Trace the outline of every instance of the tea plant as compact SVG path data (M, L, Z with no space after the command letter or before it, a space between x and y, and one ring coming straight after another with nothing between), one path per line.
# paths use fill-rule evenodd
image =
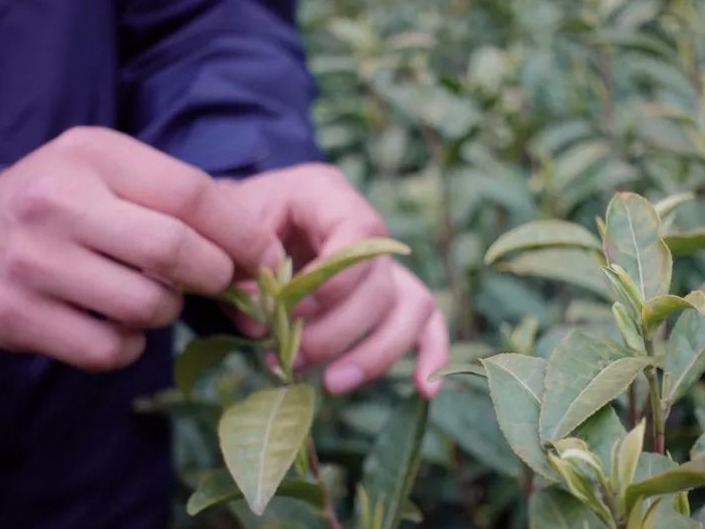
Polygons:
M409 252L406 246L391 240L371 239L331 256L312 269L293 275L291 260L286 259L275 273L265 268L258 276L258 293L253 296L233 286L220 299L265 325L269 331L267 338L256 344L230 336L218 336L193 340L177 358L175 374L177 384L186 397L191 395L200 374L206 369L215 366L244 345L256 345L259 350L276 352L278 365L271 370L273 386L251 392L242 400L222 399L223 410L218 421L217 434L225 466L199 475L197 488L188 501L187 511L194 515L210 507L243 499L255 515L262 515L274 496L292 498L312 505L330 529L342 529L343 525L337 514L322 473L316 446L310 434L316 410L317 386L302 379L294 369L303 331L303 321L292 316L294 307L336 273L361 261L385 254L403 254ZM407 500L419 460L420 441L425 427L427 403L417 396L403 400L382 432L367 460L364 476L358 490L358 529L392 529L398 527L403 516L414 511ZM287 527L307 526L306 521L294 518L283 521Z
M610 285L613 317L622 339L618 341L579 331L570 332L545 358L519 353L504 353L482 359L482 366L450 366L440 374L474 373L486 376L499 425L512 450L536 475L537 490L531 493L529 517L531 528L565 528L653 529L665 527L702 528L701 522L691 519L687 491L705 485L704 435L691 449L689 460L680 464L667 454L667 420L675 403L684 396L705 372L705 294L698 289L683 297L671 294L673 253L690 253L704 247L703 230L675 234L667 231L677 206L693 198L689 195L674 196L653 205L634 193L618 193L609 204L605 219L596 219L602 242L582 226L562 221L534 221L507 232L486 252L488 264L515 253L508 262L529 258L556 270L563 270L563 279L581 285ZM578 270L564 268L572 261L560 261L562 253L579 254L587 265ZM625 430L619 412L625 417L630 431ZM639 391L643 379L646 391ZM674 326L668 325L677 316Z

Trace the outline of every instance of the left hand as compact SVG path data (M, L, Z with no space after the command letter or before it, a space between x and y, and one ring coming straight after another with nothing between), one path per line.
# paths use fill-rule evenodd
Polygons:
M449 345L446 323L430 292L413 274L390 258L382 257L356 265L335 276L297 307L296 312L307 320L297 367L302 368L314 364L329 363L324 374L325 387L334 394L347 392L381 375L411 348L416 350L415 384L421 394L430 398L440 389L440 381L428 382L429 375L447 362ZM222 180L224 191L236 193L239 201L247 204L264 225L278 234L298 270L365 238L385 236L388 231L380 216L336 168L323 164L304 164L287 169L268 172L241 182ZM262 332L261 325L238 313L234 321L243 333L255 337Z

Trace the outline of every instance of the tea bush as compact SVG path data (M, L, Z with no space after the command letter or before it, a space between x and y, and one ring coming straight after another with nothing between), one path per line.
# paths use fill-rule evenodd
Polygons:
M321 95L314 114L320 142L329 156L384 214L393 236L409 245L413 252L403 260L433 288L451 324L453 364L473 365L499 352L519 353L536 365L576 330L596 340L622 340L611 309L613 292L596 259L574 244L532 245L524 251L507 254L497 263L485 264L485 253L501 235L529 222L552 219L582 226L595 237L595 216L602 216L616 191L635 191L657 206L663 198L693 193L673 200L679 206L663 219L664 234L689 232L705 225L701 196L705 182L705 4L694 0L309 0L301 3L300 21ZM546 502L532 470L516 455L499 426L487 382L479 376L448 377L444 391L431 404L421 451L421 463L412 498L425 519L416 526L434 528L527 528L529 503ZM331 498L343 520L355 514L356 485L365 472L363 463L391 410L410 392L411 359L405 359L384 379L346 398L321 398L313 433ZM215 431L223 395L243 397L269 382L250 354L233 354L197 382L191 401L171 393L142 404L143 409L166 409L174 413L177 434L176 457L184 485L174 501L183 506L201 469L221 466ZM316 511L297 499L276 498L261 519L252 516L241 500L205 512L197 518L178 517L183 527L327 527ZM670 410L665 441L674 460L684 462L705 423L705 387L697 382ZM698 289L705 279L703 253L670 245L674 258L670 292L681 296ZM629 395L616 401L615 409L627 431L640 423L629 416ZM640 374L630 398L641 404L649 387ZM697 492L690 495L694 513L701 503ZM579 527L578 518L557 527ZM674 321L668 317L665 328L669 333ZM561 458L561 446L549 453Z

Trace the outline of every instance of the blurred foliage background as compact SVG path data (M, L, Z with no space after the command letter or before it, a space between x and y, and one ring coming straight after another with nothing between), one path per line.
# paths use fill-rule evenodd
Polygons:
M483 265L484 251L501 233L524 222L540 218L559 218L581 223L596 232L594 216L602 213L614 190L632 189L653 200L682 191L705 192L705 1L688 0L305 0L300 3L300 21L320 95L314 112L320 145L385 216L393 236L412 245L413 255L406 263L433 289L451 324L454 359L468 360L502 350L544 355L570 329L582 327L612 335L609 306L601 302L604 290L581 255L565 249L528 252L495 268ZM465 378L449 381L432 406L421 471L413 499L424 514L423 528L527 528L524 498L531 492L531 480L500 434L484 382ZM361 463L397 394L411 390L408 380L413 359L406 358L384 379L349 397L324 401L317 421L317 440L342 511L349 509ZM177 457L185 485L177 504L185 499L189 471L215 465L216 447L204 432L217 414L217 405L207 403L220 391L245 393L259 382L252 362L245 355L232 358L235 369L217 373L203 388L202 403L170 407L177 412ZM314 528L323 526L304 506L278 500L263 520L249 519L238 506L192 520L180 515L179 527ZM671 442L688 447L695 433L689 427L705 417L702 387L673 418ZM699 287L705 277L703 255L676 260L676 284L682 292ZM678 211L676 226L687 230L705 223L702 204L698 200Z

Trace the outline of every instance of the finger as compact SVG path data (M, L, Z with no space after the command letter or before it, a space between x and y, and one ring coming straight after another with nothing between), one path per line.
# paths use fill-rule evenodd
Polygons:
M11 272L13 281L61 301L102 314L113 320L135 327L147 328L164 326L179 317L182 306L182 298L176 291L161 283L83 248L51 245L45 241L27 241L19 248L15 247ZM47 258L47 253L55 258Z
M337 357L376 327L394 305L396 292L389 259L380 259L374 263L366 281L346 299L308 324L303 332L301 352L302 365L318 363Z
M200 235L179 219L137 205L123 200L105 201L95 207L87 207L83 221L78 229L77 238L79 243L134 267L154 274L199 293L213 295L223 290L231 281L233 274L233 260L214 243Z
M329 234L325 242L319 250L319 257L312 262L307 268L314 268L331 255L342 250L351 245L372 237L381 236L387 231L380 219L367 222L351 221L335 226ZM366 280L375 259L356 264L335 275L316 291L313 298L323 307L330 307L351 294L362 282Z
M245 201L240 199L236 191L225 192L225 188L216 184L205 172L182 162L123 134L100 128L76 128L65 133L52 143L50 151L57 149L72 156L77 160L85 160L91 168L96 167L109 188L121 198L178 218L225 250L238 264L253 273L263 264L270 266L281 258L282 252L281 245L272 231L264 229Z
M2 329L1 335L8 338L5 346L12 350L31 352L41 351L42 354L79 368L91 371L102 371L121 368L135 361L142 353L146 343L144 334L106 321L99 321L82 312L68 306L45 298L33 297L17 294L4 297L0 301L0 325Z
M423 329L434 308L431 296L409 272L399 267L395 272L395 284L405 295L398 302L387 318L380 325L365 341L328 367L324 376L325 385L331 393L336 394L347 392L382 374L399 358L415 345L419 334L419 329Z
M449 354L449 339L447 326L445 318L440 310L436 309L427 322L417 342L417 359L414 377L417 388L420 394L429 399L433 397L440 391L442 384L442 379L431 382L428 379L432 373L446 365Z

